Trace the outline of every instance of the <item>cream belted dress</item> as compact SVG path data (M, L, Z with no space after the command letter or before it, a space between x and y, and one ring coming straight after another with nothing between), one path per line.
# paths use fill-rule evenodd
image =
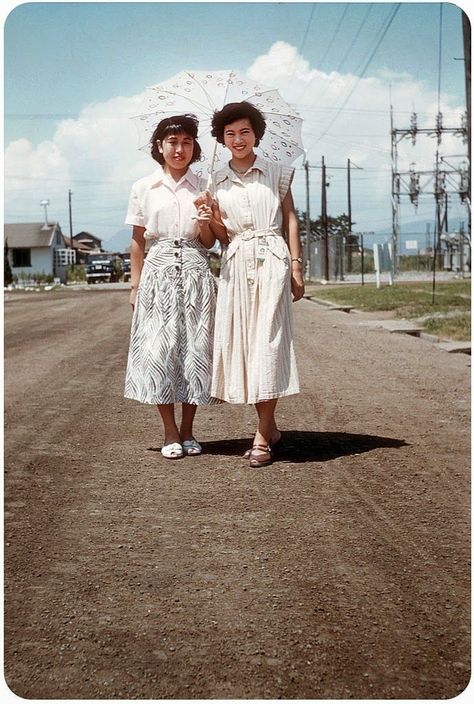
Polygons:
M257 157L252 167L242 176L238 175L228 166L216 173L213 180L213 194L218 203L230 240L222 255L216 312L214 344L212 396L233 403L253 403L298 393L299 386L293 342L292 321L291 258L287 244L282 234L282 202L289 189L294 172L293 168L269 162Z

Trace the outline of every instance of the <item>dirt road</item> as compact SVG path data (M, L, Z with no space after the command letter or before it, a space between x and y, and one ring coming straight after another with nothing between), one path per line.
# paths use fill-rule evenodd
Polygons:
M306 300L296 304L296 337L302 393L279 403L279 421L285 435L279 460L265 470L251 471L239 456L247 448L254 424L254 408L223 406L198 410L196 436L204 443L205 455L171 462L160 455L161 435L155 409L122 399L130 314L125 291L67 291L9 297L5 304L6 353L5 450L5 679L20 697L72 699L354 698L437 699L454 697L466 687L470 674L469 625L469 461L470 356L444 353L427 341L360 326L360 317L323 309Z

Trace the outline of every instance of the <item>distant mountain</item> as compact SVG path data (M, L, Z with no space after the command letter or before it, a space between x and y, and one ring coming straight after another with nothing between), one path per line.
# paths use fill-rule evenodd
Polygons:
M414 253L412 249L410 251L406 246L407 241L412 243L416 241L418 250L424 250L432 245L434 232L434 221L423 220L423 221L403 222L400 228L400 254ZM110 252L124 252L129 250L131 241L131 227L118 230L111 238L102 242L103 249ZM375 231L373 235L368 235L364 237L364 248L371 248L373 243L382 243L391 239L392 233L391 226L380 230ZM453 218L449 223L449 231L452 232L459 230L462 221L466 229L467 223L460 218ZM427 232L427 225L429 225L429 235Z
M130 248L131 238L131 228L130 227L119 230L112 237L107 240L104 240L102 244L103 249L110 252L126 252Z

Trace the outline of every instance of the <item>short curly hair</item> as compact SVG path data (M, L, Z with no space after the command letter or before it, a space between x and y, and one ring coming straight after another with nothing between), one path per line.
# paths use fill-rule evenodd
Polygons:
M260 110L250 103L246 101L231 103L226 104L220 111L215 111L211 122L212 128L211 133L219 143L224 144L224 131L226 126L238 120L247 118L251 123L256 139L255 145L258 145L265 132L266 126L266 122L264 117Z
M198 127L199 123L197 117L192 114L186 114L182 115L178 115L165 118L159 122L152 135L150 141L152 158L163 166L165 161L158 147L157 141L162 142L168 135L184 133L192 137L194 141L194 145L192 157L190 164L200 160L201 154L201 147L197 141Z

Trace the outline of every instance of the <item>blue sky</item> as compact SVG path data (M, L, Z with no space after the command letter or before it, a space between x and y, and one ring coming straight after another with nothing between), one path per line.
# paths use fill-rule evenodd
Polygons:
M421 119L434 122L439 77L444 115L456 121L465 105L462 36L460 8L453 4L442 3L441 72L439 76L440 4L403 2L387 28L395 3L87 3L53 3L18 4L6 17L4 29L4 92L6 167L5 220L12 222L42 220L38 200L50 198L50 218L59 220L67 234L66 189L74 189L74 232L84 228L106 239L121 229L130 181L154 169L154 162L135 151L127 121L144 89L184 69L236 69L277 87L305 118L304 136L311 163L319 164L323 153L327 163L344 164L349 156L366 170L355 175L354 197L359 199L359 224L368 231L390 223L386 192L380 188L380 178L390 179L389 105L391 96L400 128L409 122L410 110L418 110ZM330 198L335 215L344 210L343 173L334 170ZM294 188L297 206L305 208L302 165L298 162ZM311 190L312 213L319 214L318 172L315 168ZM431 160L432 144L417 159ZM427 217L432 217L433 203L426 203ZM377 180L376 194L371 179Z

